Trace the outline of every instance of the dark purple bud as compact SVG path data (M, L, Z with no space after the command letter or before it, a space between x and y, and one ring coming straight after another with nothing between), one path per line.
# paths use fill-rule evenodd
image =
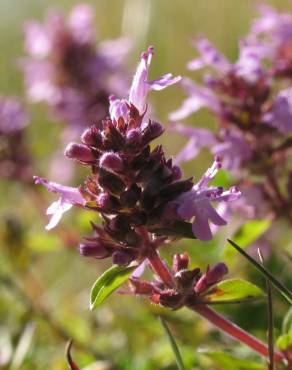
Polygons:
M79 246L79 251L81 255L88 257L94 257L100 259L105 258L109 256L109 252L108 251L100 242L96 241L97 242L91 242L81 243Z
M143 131L142 143L145 145L146 144L158 137L162 134L164 130L161 124L157 122L149 121L148 125Z
M122 265L127 265L132 262L133 258L131 255L123 251L117 251L112 254L112 260L113 264Z
M128 131L126 135L126 141L128 145L132 145L134 144L139 145L141 137L141 133L139 129L132 129Z
M173 269L175 273L179 272L180 271L188 268L189 260L189 256L186 252L182 254L175 254L173 257Z
M195 291L198 293L201 293L208 289L211 286L217 283L222 280L223 276L228 273L228 269L226 265L223 263L219 263L214 266L208 269L206 273L202 275L202 276L198 281L195 287Z
M208 285L212 285L222 280L223 276L227 274L228 273L228 269L227 266L223 263L218 263L209 269L206 273L206 277Z
M126 186L126 185L120 177L112 173L108 172L104 170L101 170L99 174L98 181L99 185L110 192L115 194L119 194L123 192Z
M85 145L84 144L70 143L66 148L64 154L69 158L77 160L83 163L90 164L94 163L96 160L95 156L93 155L92 150Z
M108 139L110 143L110 148L113 150L119 150L125 147L125 140L123 136L117 128L111 123L110 125L109 123L109 132L107 136Z
M123 170L124 166L122 158L119 155L119 154L112 152L105 152L100 158L99 163L100 167L105 169L109 171L117 172L121 172Z
M103 212L107 212L115 210L116 211L120 209L120 205L118 199L111 195L107 192L103 192L99 194L97 198L98 206L103 209L102 210Z
M126 207L131 207L135 206L135 205L140 198L141 193L141 189L135 184L133 184L130 188L121 194L120 199L122 205Z
M100 134L98 133L96 128L94 127L90 128L87 128L83 133L81 137L81 141L85 144L89 146L97 147L98 148L102 142L102 139Z

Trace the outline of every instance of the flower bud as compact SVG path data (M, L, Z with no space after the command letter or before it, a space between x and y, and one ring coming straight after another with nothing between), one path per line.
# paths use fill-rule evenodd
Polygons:
M228 269L226 265L223 263L219 263L214 266L208 269L206 273L202 275L202 276L198 281L195 287L195 291L198 293L201 293L208 289L211 286L217 283L222 280L223 276L228 273Z
M164 131L162 125L159 123L154 121L149 121L149 122L146 128L144 129L142 141L143 145L145 145L149 143L151 141L160 136L163 132Z
M109 171L117 172L121 172L123 170L124 166L122 158L119 155L119 154L112 152L105 152L100 158L99 163L100 167L105 169Z
M83 163L90 164L95 163L96 159L92 152L90 148L83 144L71 143L66 147L64 154L69 158L77 160Z
M83 143L89 146L99 147L102 141L101 135L98 133L95 127L90 127L92 128L88 128L82 133L81 140Z
M97 242L91 242L81 243L79 246L79 251L81 255L88 257L94 257L100 259L105 258L109 256L109 252L108 251L100 242L96 241Z
M128 131L126 135L126 141L128 145L138 144L140 143L141 133L139 129L132 129Z
M123 192L126 186L126 185L120 177L112 173L102 170L99 174L98 181L99 185L106 190L110 192L115 194L119 194Z
M123 251L115 251L112 256L112 260L113 264L122 265L127 265L132 262L133 258L131 255Z
M118 199L111 195L107 192L101 192L98 196L97 198L98 206L103 209L101 210L104 212L110 211L117 210L121 207L120 206Z

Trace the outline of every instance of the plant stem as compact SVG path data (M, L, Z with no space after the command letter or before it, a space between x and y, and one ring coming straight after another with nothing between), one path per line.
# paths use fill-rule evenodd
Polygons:
M267 357L269 353L268 346L264 343L239 327L238 326L214 311L206 305L195 304L187 307L196 312L206 319L222 331L243 343L261 355ZM164 263L155 249L152 249L148 256L148 259L152 268L166 285L173 288L173 280L172 276L170 272ZM284 359L284 354L278 351L274 351L274 357L275 361L280 361Z
M219 314L214 311L205 305L195 305L191 307L188 307L202 316L218 328L229 335L250 347L252 349L257 352L264 357L268 357L269 351L267 345L262 342L245 331ZM274 357L275 361L280 361L284 359L284 355L278 351L274 351Z
M159 276L163 283L169 287L173 287L173 279L171 274L169 270L165 264L162 260L157 252L154 248L151 248L149 253L147 257L150 264L155 273Z

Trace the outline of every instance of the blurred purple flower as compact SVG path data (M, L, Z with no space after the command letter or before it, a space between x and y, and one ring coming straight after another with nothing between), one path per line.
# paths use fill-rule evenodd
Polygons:
M176 163L186 162L196 157L202 148L205 147L209 148L213 154L221 157L223 161L223 167L228 170L235 171L239 169L243 162L251 158L252 152L250 147L246 141L245 141L240 133L235 130L221 129L218 134L213 133L205 129L189 127L182 124L172 124L172 130L180 134L189 138L189 141L175 158Z
M112 93L121 94L126 90L127 86L124 70L125 57L129 50L129 42L124 39L120 39L103 42L102 41L96 49L94 37L93 14L90 6L83 4L74 7L66 21L61 14L54 12L49 12L43 24L33 21L28 22L25 26L25 48L29 57L21 61L21 66L24 71L28 97L32 102L46 101L58 119L62 120L71 125L78 126L79 130L85 127L90 123L96 123L107 114L108 96Z
M288 88L279 92L273 101L271 109L263 116L263 121L268 124L276 128L284 134L289 134L292 130L292 88Z
M266 58L272 63L271 74L280 77L282 76L292 78L292 13L279 13L272 7L266 4L261 4L258 8L260 15L253 23L250 33L246 39L248 43L259 50L261 49L266 51L262 55L262 59Z
M29 121L29 116L21 103L17 98L11 97L0 97L0 177L14 179L21 181L30 181L31 177L31 162L26 140L25 129Z

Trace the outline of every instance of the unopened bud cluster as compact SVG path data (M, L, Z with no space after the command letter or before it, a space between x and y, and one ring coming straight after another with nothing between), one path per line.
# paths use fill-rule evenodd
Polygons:
M150 120L146 123L143 122L143 117L133 105L129 106L127 118L119 117L116 121L109 118L102 121L100 127L92 126L84 132L81 139L82 144L72 143L68 145L65 151L66 156L83 164L91 166L92 171L81 190L83 197L87 200L86 207L97 211L103 216L103 226L92 225L96 236L87 239L80 246L80 251L82 255L100 258L112 256L113 263L123 265L146 256L150 243L155 244L156 239L163 242L163 238L156 236L155 231L171 224L176 218L165 217L167 204L192 188L193 184L191 180L180 180L181 171L178 167L173 165L171 159L167 160L161 146L157 146L151 151L149 143L163 133L163 128L159 123Z
M138 295L147 296L153 303L174 309L178 309L184 306L192 306L196 304L201 304L206 303L203 294L207 292L212 287L222 280L224 275L228 273L228 267L223 263L219 263L207 269L207 271L203 274L199 268L188 269L189 261L189 257L186 253L174 255L172 270L169 272L172 274L174 282L174 287L168 287L159 280L156 280L151 282L137 278L131 278L131 284L133 293Z

